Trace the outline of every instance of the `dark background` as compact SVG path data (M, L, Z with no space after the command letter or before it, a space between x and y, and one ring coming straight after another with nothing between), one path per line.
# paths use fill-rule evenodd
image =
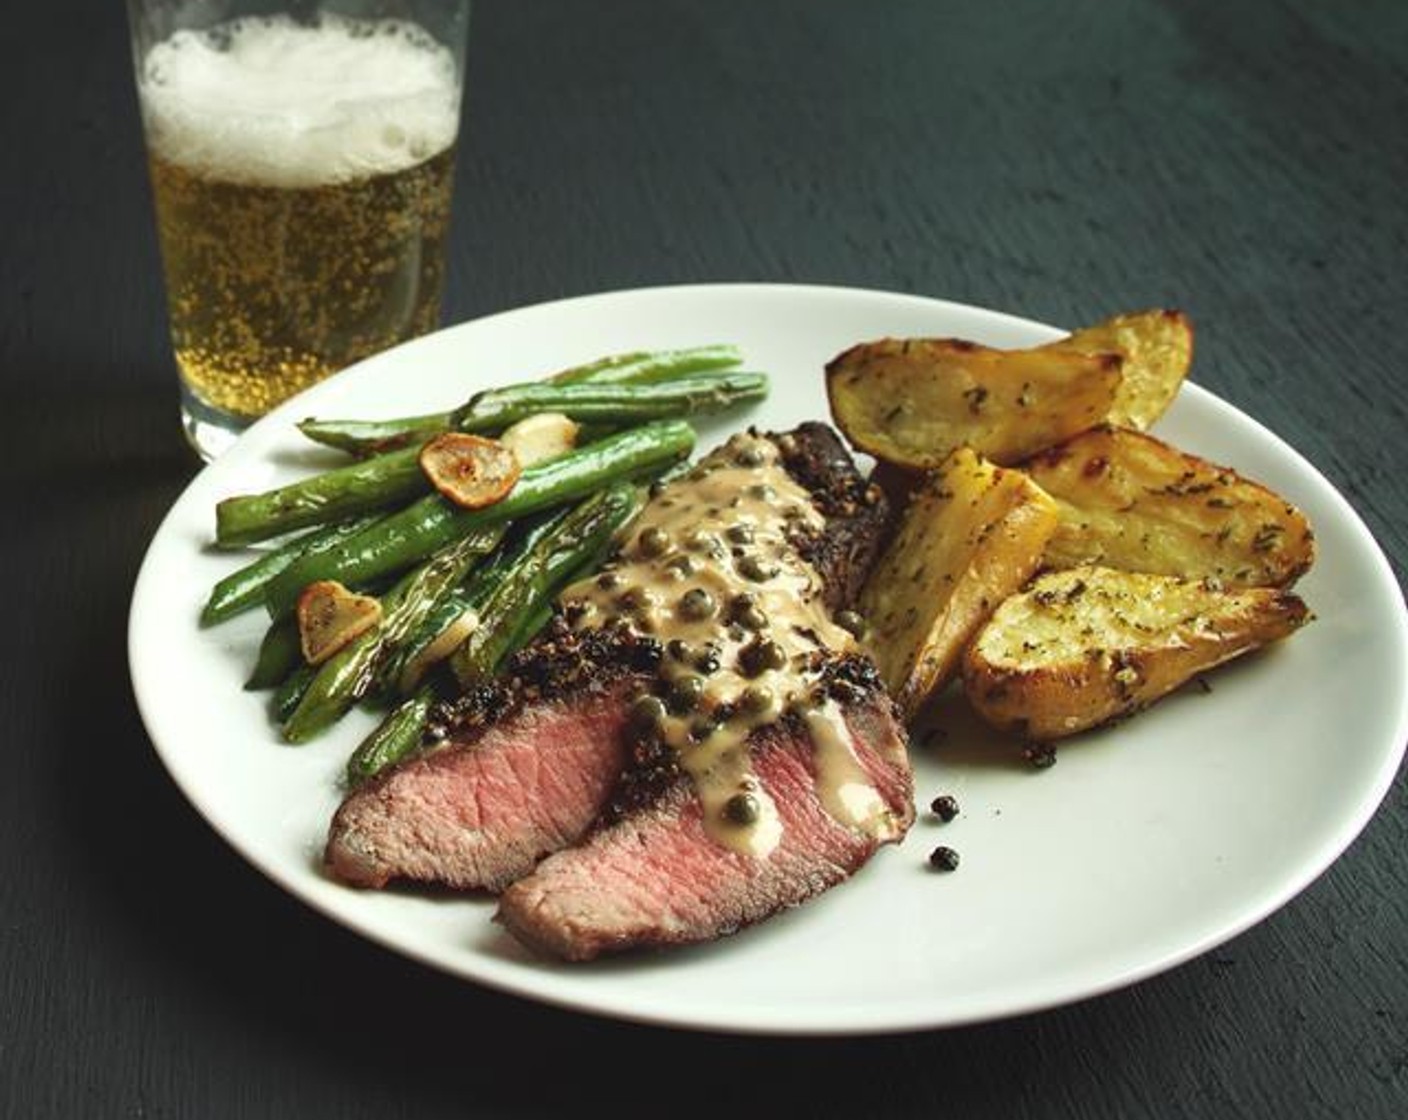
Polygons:
M379 1117L623 1115L1389 1117L1408 1115L1408 806L1401 778L1349 854L1285 910L1213 953L1132 989L1024 1019L952 1031L846 1041L742 1039L650 1029L553 1011L448 979L380 950L309 912L247 867L187 806L157 764L130 698L124 651L127 600L147 539L197 466L182 442L121 4L88 3L7 8L0 85L0 328L8 638L0 689L6 755L0 785L0 1115L19 1117ZM1403 577L1408 556L1403 468L1408 151L1408 4L1379 2L812 0L478 0L474 13L447 321L574 293L684 281L759 280L836 283L932 294L1069 326L1149 304L1184 307L1200 329L1196 379L1289 439L1353 501Z

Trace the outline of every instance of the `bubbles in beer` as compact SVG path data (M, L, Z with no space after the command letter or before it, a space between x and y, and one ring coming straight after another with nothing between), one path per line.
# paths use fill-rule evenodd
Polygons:
M252 418L331 373L381 349L434 328L438 318L458 116L459 80L454 54L415 24L324 15L311 24L278 17L237 19L205 32L180 31L148 51L138 70L175 354L187 398L204 411L238 419Z
M156 156L210 178L275 187L311 187L395 172L427 160L453 144L458 124L458 83L454 55L419 27L400 21L360 21L325 13L309 25L284 16L239 18L207 31L179 31L150 50L139 68L139 88L150 143Z

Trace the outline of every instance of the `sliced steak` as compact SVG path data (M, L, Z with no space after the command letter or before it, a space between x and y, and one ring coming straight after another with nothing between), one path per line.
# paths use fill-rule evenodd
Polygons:
M441 743L350 793L333 818L325 858L329 873L350 884L375 888L400 879L498 891L527 872L545 855L578 842L609 807L614 816L647 803L678 785L681 777L670 759L629 742L624 732L632 698L653 685L667 644L617 624L577 627L560 617L544 638L513 659L502 682L473 691L439 713ZM836 434L822 424L805 424L791 432L767 437L788 477L801 486L815 513L789 522L788 539L821 578L822 601L832 609L852 601L876 553L886 515L884 500L858 473Z
M880 829L863 830L838 822L819 797L813 744L800 720L787 718L754 733L751 744L754 771L776 802L783 830L780 844L761 860L718 843L706 830L701 803L688 780L677 781L660 799L593 833L583 844L552 855L502 893L497 917L519 940L540 953L577 961L634 948L706 941L735 931L802 902L850 877L882 844L901 838L912 821L912 786L902 733L889 699L875 687L857 693L841 706L852 749L890 816Z
M529 871L542 856L576 841L595 820L627 763L623 730L629 707L627 691L658 662L658 649L627 634L574 635L560 627L517 664L515 673L500 683L470 692L452 713L456 728L443 744L383 773L347 797L334 816L324 857L328 871L350 885L378 888L395 879L497 890Z

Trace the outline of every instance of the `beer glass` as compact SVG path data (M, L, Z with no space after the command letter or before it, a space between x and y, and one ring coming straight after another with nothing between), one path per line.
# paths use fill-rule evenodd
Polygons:
M468 0L332 0L274 3L255 0L128 0L129 20L186 437L202 457L212 459L250 422L295 393L369 354L434 328L439 318L468 19Z

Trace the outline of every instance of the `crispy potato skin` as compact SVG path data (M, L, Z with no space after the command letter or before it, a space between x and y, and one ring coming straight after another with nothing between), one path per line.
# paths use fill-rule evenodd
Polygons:
M1194 350L1194 333L1190 319L1179 310L1156 309L1119 315L1077 331L1065 339L1049 344L1047 348L1090 354L1115 353L1123 358L1121 381L1114 403L1103 420L1113 425L1146 430L1163 414L1176 396L1191 366Z
M1090 564L1197 579L1214 578L1231 587L1290 586L1314 561L1314 538L1306 515L1266 487L1246 479L1233 470L1183 452L1151 436L1122 428L1101 425L1039 454L1023 465L1034 481L1058 501L1062 522L1048 546L1044 564L1055 569Z
M964 691L977 713L991 725L1038 742L1055 740L1128 716L1152 704L1201 672L1293 633L1312 618L1305 604L1293 593L1278 588L1220 589L1205 582L1088 566L1042 575L1024 592L1005 600L964 653L962 671Z
M1046 347L1023 350L999 350L956 339L884 339L851 347L826 366L826 384L832 416L851 443L885 462L912 469L936 469L955 448L967 446L994 463L1009 466L1104 419L1114 404L1121 380L1121 359L1116 355Z
M1019 472L998 467L965 448L956 451L913 492L896 533L868 579L859 606L870 627L866 643L896 701L909 718L955 674L962 649L1000 601L1018 590L1036 569L1058 519L1055 503Z

